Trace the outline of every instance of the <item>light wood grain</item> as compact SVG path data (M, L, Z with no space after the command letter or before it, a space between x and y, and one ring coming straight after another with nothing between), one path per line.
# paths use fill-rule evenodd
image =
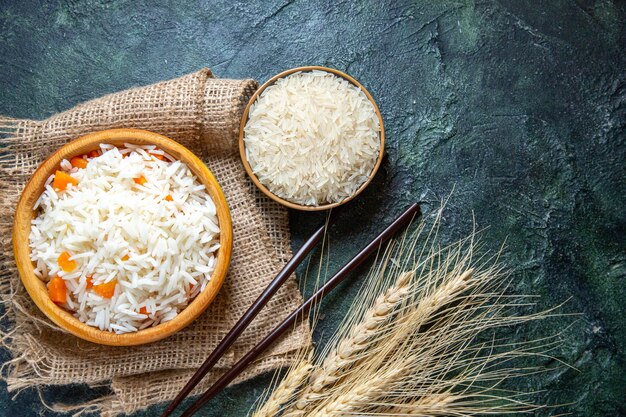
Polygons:
M383 119L379 109L373 97L357 80L346 74L338 70L331 68L319 66L305 66L288 70L278 74L267 81L256 91L245 108L241 119L239 135L239 148L240 154L245 170L256 186L266 195L273 200L289 208L306 211L316 211L327 210L346 203L352 200L366 188L372 180L380 167L384 154L385 135ZM244 129L247 122L250 109L252 105L267 87L271 85L277 80L297 72L305 72L314 70L325 71L345 79L362 90L374 107L379 122L380 130L380 151L375 165L367 181L361 185L353 195L339 202L317 206L303 205L286 200L274 194L266 187L262 184L252 170L246 158L244 136L245 138Z
M227 203L219 184L204 163L191 152L180 144L164 136L151 132L135 129L112 129L86 135L67 144L56 151L37 169L27 184L18 203L15 215L13 234L13 247L18 270L22 281L32 299L45 315L58 325L78 337L96 343L117 346L139 345L156 341L164 338L187 326L203 312L217 295L224 281L232 252L232 225ZM122 146L124 142L144 145L153 144L162 149L177 159L183 161L206 187L208 193L216 205L220 231L220 248L217 255L216 267L206 288L174 319L150 328L127 334L117 334L92 327L81 322L71 314L50 300L45 283L35 276L33 264L30 259L29 238L31 221L36 214L33 210L34 204L44 190L44 184L48 177L58 169L61 161L99 148L98 144L105 143Z

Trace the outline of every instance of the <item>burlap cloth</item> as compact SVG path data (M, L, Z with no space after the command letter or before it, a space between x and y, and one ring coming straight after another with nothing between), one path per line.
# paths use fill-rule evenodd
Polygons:
M0 118L0 234L1 238L0 295L4 304L3 343L14 358L4 366L3 376L11 393L26 388L81 383L93 386L110 385L112 394L75 405L64 410L101 412L103 416L129 413L171 399L272 278L290 255L287 211L258 193L247 177L236 151L238 126L243 108L258 84L252 80L231 80L214 78L208 68L176 79L112 94L82 104L42 121ZM186 329L162 341L143 346L125 348L101 346L81 340L59 329L43 316L29 298L18 277L11 248L11 236L13 215L20 192L35 169L50 153L68 141L89 132L116 127L134 127L161 133L183 144L199 156L210 168L223 188L231 210L234 239L233 255L227 279L219 295L206 312ZM206 389L219 373L240 357L302 301L295 282L292 278L278 293L197 390ZM293 361L299 349L311 342L308 325L304 323L278 342L238 379L244 380Z

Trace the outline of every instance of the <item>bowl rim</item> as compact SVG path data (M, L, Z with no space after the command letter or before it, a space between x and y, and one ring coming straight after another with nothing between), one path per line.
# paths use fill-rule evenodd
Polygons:
M247 174L258 188L267 196L273 200L289 208L305 211L318 211L327 210L347 203L353 199L363 191L370 183L378 171L382 162L384 156L385 134L384 124L381 112L373 97L367 89L355 79L349 75L336 69L322 66L302 66L286 70L274 76L261 85L252 96L244 109L240 123L238 144L240 156ZM251 107L265 89L277 81L277 80L298 72L306 72L315 70L327 72L345 79L352 84L361 89L373 106L379 122L380 130L379 134L380 142L379 154L374 167L369 175L367 180L350 196L341 201L317 206L313 206L300 204L284 199L274 194L264 185L259 180L248 163L245 151L244 129L248 119L249 112Z
M17 205L13 225L13 249L16 263L20 278L31 298L40 310L57 325L79 338L100 344L115 346L131 346L149 343L165 338L184 328L204 312L217 295L224 282L230 261L233 241L232 232L232 223L227 201L219 184L210 170L196 155L179 143L163 135L141 129L121 128L93 132L82 136L67 143L48 156L32 175L23 190ZM35 215L33 205L43 191L43 185L51 173L58 168L61 161L87 152L89 147L97 150L100 143L134 143L153 144L187 164L199 181L204 184L216 207L220 230L220 245L215 268L206 288L197 296L173 319L155 326L129 333L120 334L96 328L82 322L69 312L53 303L47 294L46 284L34 274L34 267L30 259L29 237L31 222Z

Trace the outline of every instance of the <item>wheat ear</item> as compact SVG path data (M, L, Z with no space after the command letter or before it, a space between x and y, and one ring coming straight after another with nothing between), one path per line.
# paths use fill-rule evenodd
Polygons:
M333 417L355 415L364 407L368 407L379 399L380 396L384 394L401 375L404 367L399 367L389 374L377 375L371 378L361 380L358 384L354 384L350 389L328 402L311 413L306 413L307 417Z
M370 347L372 341L378 336L381 329L389 321L399 305L406 299L409 293L411 280L414 276L414 271L402 273L396 283L377 298L373 306L369 309L360 323L352 328L348 336L339 343L327 356L321 366L313 372L310 381L311 387L314 392L320 392L323 388L335 383L342 374L342 370L348 369L352 365L360 358L360 354Z
M293 409L286 412L282 417L293 417L305 415L305 408L312 402L318 399L324 389L332 385L340 378L345 375L345 370L350 368L357 361L361 359L361 354L369 348L372 342L380 333L381 328L387 323L400 304L405 301L410 293L410 284L416 272L409 271L401 274L394 284L376 299L373 305L365 314L361 322L354 326L346 337L340 341L336 347L329 352L322 364L313 371L309 380L309 384L299 396Z
M301 360L298 364L291 368L287 374L272 392L262 406L255 410L251 417L272 417L277 416L280 411L282 406L290 401L297 392L300 387L308 378L313 366L311 359L311 354L309 356Z

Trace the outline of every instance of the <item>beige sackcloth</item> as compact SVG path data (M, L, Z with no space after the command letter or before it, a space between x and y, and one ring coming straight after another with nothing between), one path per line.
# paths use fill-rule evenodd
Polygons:
M257 87L255 80L232 80L215 78L208 68L173 80L108 95L85 103L41 121L0 118L0 236L1 240L0 271L0 295L6 312L1 340L14 357L4 368L3 376L11 393L24 388L83 383L93 386L111 385L112 394L92 401L71 406L55 405L58 410L99 412L106 416L129 413L172 399L182 386L290 257L288 219L286 210L258 192L247 177L237 152L237 136L242 110ZM28 297L16 271L11 244L13 214L21 191L36 168L49 154L67 142L89 132L118 127L138 128L160 133L183 144L204 161L222 186L231 211L234 240L232 258L226 281L217 298L203 314L187 328L162 341L138 347L107 347L84 341L61 330L45 317ZM303 301L293 277L272 299L229 352L196 390L196 394L210 385L223 370L244 354ZM266 371L291 364L301 348L310 344L310 332L307 323L302 323L278 342L240 376L238 382Z

